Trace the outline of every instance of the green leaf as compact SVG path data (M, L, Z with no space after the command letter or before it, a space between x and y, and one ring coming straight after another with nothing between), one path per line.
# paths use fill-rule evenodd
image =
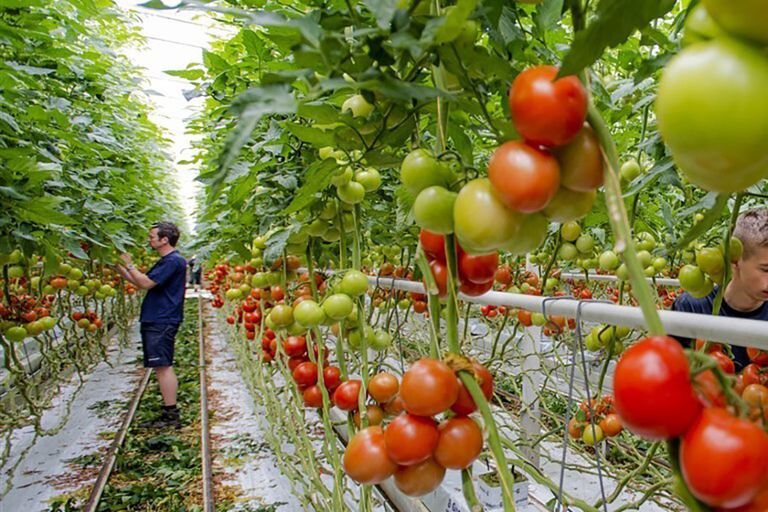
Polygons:
M398 0L363 0L364 5L369 9L376 19L378 26L383 29L388 28L398 6Z
M319 123L324 124L332 123L338 121L339 117L339 113L337 109L327 103L317 104L306 104L300 104L297 110L297 115L304 118L313 120Z
M183 78L189 80L197 80L205 77L205 71L198 69L189 69L185 70L167 70L163 73L173 76Z
M163 10L175 10L184 5L187 2L181 1L175 6L171 6L164 4L162 0L150 0L137 6L150 9Z
M600 58L606 48L616 46L624 42L638 29L644 28L649 22L666 14L674 5L675 0L601 0L597 8L597 15L586 29L577 33L570 50L563 60L559 76L577 74Z
M328 159L329 160L317 161L309 166L303 180L303 184L296 192L291 202L281 213L285 215L297 212L305 208L315 200L315 194L324 189L330 184L330 180L337 165L334 160Z
M264 262L269 266L279 257L281 257L284 250L287 244L287 240L294 232L298 231L300 226L294 225L289 228L285 228L277 231L269 237L266 243L267 246L263 253Z
M49 196L44 196L31 199L25 202L22 208L18 210L18 216L22 219L34 222L42 225L55 224L60 225L75 224L76 222L73 218L55 209L63 200L63 198L57 198Z
M729 198L729 194L718 194L714 204L706 212L703 219L692 227L678 242L676 246L676 250L681 250L686 247L689 243L697 238L704 233L721 217L723 210L727 204Z
M335 145L335 138L332 131L327 131L296 123L288 123L290 122L284 124L287 130L301 140L318 147L329 146Z
M228 69L232 66L224 59L220 56L215 53L203 50L203 62L206 67L214 74Z
M544 33L551 30L560 19L563 7L564 0L545 0L544 2L538 5L534 17L536 25L540 33Z

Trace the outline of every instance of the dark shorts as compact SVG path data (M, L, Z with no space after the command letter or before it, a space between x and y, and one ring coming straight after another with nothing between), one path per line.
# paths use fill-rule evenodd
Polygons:
M142 340L143 358L144 367L160 367L173 366L175 337L180 325L178 324L141 323L140 331Z

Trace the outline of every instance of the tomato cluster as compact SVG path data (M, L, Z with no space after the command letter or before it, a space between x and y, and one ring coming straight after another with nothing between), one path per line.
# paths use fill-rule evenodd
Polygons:
M456 248L458 264L459 291L469 296L479 296L492 289L495 281L495 276L499 262L499 257L496 251L482 255L473 255L468 253L457 243ZM425 253L429 262L430 269L437 285L440 298L448 297L448 276L449 270L446 262L445 245L445 236L422 229L419 238L421 246Z
M749 506L768 485L768 433L760 426L765 424L763 412L768 402L768 390L758 383L751 383L742 391L756 421L740 417L728 407L725 397L721 397L711 370L700 374L692 381L688 360L681 346L673 339L663 336L644 338L628 349L617 363L614 378L615 405L623 424L633 432L648 439L657 440L680 438L680 467L686 484L694 496L709 506L726 510ZM716 355L722 353L715 347L715 362L732 372L732 362ZM752 378L761 379L758 371Z
M344 455L343 462L346 473L359 483L377 484L394 475L396 485L404 493L411 496L420 496L433 490L442 482L446 469L463 469L469 467L482 451L483 443L482 430L475 420L468 415L476 410L476 404L454 370L442 361L425 358L414 363L404 374L398 390L396 378L388 374L380 374L372 378L369 384L369 395L378 401L389 399L390 403L397 402L402 412L385 427L369 421L370 426L360 431L350 440ZM491 398L494 384L490 372L476 361L471 361L471 367L486 398ZM440 423L433 417L445 413L446 417ZM339 387L333 398L341 392Z
M581 439L586 445L596 445L606 437L615 437L624 429L613 404L613 395L604 395L600 400L592 399L589 403L585 400L581 402L575 416L569 421L568 430L571 437L575 439Z

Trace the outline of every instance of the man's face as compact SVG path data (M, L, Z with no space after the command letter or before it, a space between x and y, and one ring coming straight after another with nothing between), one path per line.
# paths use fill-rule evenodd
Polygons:
M754 300L763 302L768 300L768 247L760 247L755 250L747 257L742 257L734 266L734 281L745 294Z
M168 239L164 237L161 239L158 235L158 228L152 228L149 233L149 244L152 249L157 250L162 247L168 243Z

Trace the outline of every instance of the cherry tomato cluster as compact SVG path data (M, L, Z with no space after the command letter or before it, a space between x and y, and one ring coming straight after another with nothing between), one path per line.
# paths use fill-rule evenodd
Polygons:
M581 402L575 416L569 422L568 428L570 436L575 439L581 439L586 445L596 445L606 437L615 437L624 429L614 406L612 395L605 395L599 399L591 399L589 404L586 399Z
M615 369L614 382L615 406L623 424L634 433L651 440L665 440L680 438L679 458L682 475L691 493L705 504L718 510L731 510L740 507L751 507L768 487L768 433L760 426L764 424L762 414L754 422L748 417L741 417L724 399L712 398L712 392L698 390L702 373L692 380L688 360L680 344L674 339L664 336L655 336L642 339L623 354ZM759 412L768 402L768 396L762 388L746 386L743 393L749 388L748 400ZM718 365L729 365L716 356Z
M358 483L377 484L394 475L396 485L404 493L411 496L420 496L434 490L442 481L447 469L463 469L469 467L482 451L483 443L482 429L470 415L477 407L471 396L452 368L442 361L426 358L414 363L404 374L398 392L396 378L387 374L379 374L369 381L369 394L377 401L388 399L402 407L402 412L384 428L373 422L351 438L343 458L344 471ZM476 376L485 397L490 398L493 392L493 381L490 372L476 361L470 361L471 367ZM337 398L343 387L339 387L334 396L334 402L339 405ZM445 418L439 422L433 417L443 414ZM357 393L353 404L349 403L350 407L356 407Z
M466 252L458 243L456 247L459 283L459 291L469 296L480 296L493 288L495 277L499 262L498 253L494 251L483 255L473 255ZM447 297L448 289L448 270L445 251L445 236L422 229L419 238L421 246L427 256L432 274L435 280L441 298Z

